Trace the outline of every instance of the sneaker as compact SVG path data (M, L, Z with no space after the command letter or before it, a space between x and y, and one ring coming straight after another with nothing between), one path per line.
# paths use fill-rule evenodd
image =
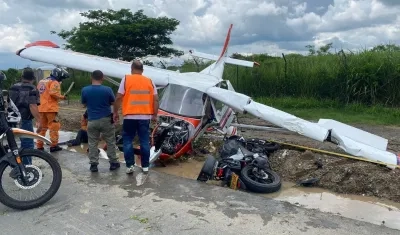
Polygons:
M117 163L110 163L110 167L109 170L112 171L117 169L120 168L120 163L119 162Z
M149 168L147 167L143 167L142 170L144 174L147 174L149 172Z
M91 164L90 169L91 172L98 172L98 168L96 164Z
M135 166L133 165L129 167L126 169L126 174L132 174L135 170Z
M50 147L50 152L54 152L58 151L63 150L60 146L56 145L58 146Z

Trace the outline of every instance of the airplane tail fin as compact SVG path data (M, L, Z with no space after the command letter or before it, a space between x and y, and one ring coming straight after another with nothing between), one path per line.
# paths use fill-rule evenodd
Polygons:
M258 64L260 63L243 60L235 59L228 57L228 51L230 39L231 32L233 25L234 24L231 24L228 31L223 48L220 55L219 56L215 55L198 52L192 50L188 51L190 52L192 56L202 58L204 59L215 60L216 62L206 68L202 71L199 73L203 73L213 75L222 78L222 76L224 68L224 64L231 64L241 66L249 67L253 67L256 65L260 65Z

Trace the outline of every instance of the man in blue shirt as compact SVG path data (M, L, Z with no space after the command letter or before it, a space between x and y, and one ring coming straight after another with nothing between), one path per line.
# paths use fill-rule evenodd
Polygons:
M115 138L115 128L112 116L111 106L112 106L115 100L114 94L111 88L103 85L102 84L104 78L103 74L99 69L92 72L91 78L92 80L92 85L87 86L82 89L81 102L87 109L88 117L88 137L90 168L92 172L98 172L98 167L97 167L99 159L98 146L101 134L108 147L106 152L110 161L110 170L116 170L121 166L116 155Z

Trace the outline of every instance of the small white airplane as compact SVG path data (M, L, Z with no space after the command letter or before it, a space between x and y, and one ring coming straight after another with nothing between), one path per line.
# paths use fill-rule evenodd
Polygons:
M222 79L225 64L252 67L258 63L235 59L228 57L228 48L232 26L231 24L220 56L190 51L193 56L216 61L200 72L189 72L183 73L144 65L144 75L150 77L154 82L158 89L163 88L158 115L161 121L154 130L153 134L151 162L157 159L178 158L192 149L192 141L202 134L212 125L221 132L226 133L228 129L232 132L233 121L235 112L248 113L289 131L297 133L304 136L321 142L328 141L336 144L346 152L353 155L384 163L391 169L400 164L400 156L386 150L388 140L364 131L330 119L320 119L318 123L310 122L279 110L254 101L249 96L236 92L230 82ZM27 45L15 53L19 56L27 59L89 72L100 68L106 76L120 79L130 72L130 62L91 55L61 49L56 45L48 41L38 41ZM212 105L211 114L215 122L208 123L207 116L207 105ZM266 127L266 131L275 129ZM117 85L117 81L111 80ZM234 134L237 129L233 129Z

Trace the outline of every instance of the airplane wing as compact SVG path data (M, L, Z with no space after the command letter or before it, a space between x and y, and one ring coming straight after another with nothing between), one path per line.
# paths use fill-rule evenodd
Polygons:
M383 138L339 122L332 120L322 119L317 123L307 121L282 111L254 101L248 96L229 90L223 89L216 87L212 87L205 92L211 97L222 102L237 111L242 113L246 112L281 127L299 134L321 142L328 141L335 143L346 152L352 155L366 158L371 160L383 162L389 164L388 167L394 169L393 165L400 165L400 157L393 153L386 151L387 145L387 140Z
M124 61L97 56L61 49L57 47L41 46L33 43L28 46L16 52L16 54L23 58L35 61L66 67L83 71L91 72L97 69L101 70L106 77L108 76L120 79L130 72L130 67L131 63ZM215 86L221 79L196 73L181 73L174 71L148 66L144 66L144 70L143 75L150 77L158 88L166 86L170 83L190 87L199 90L203 92L210 87Z
M34 61L57 65L79 70L90 72L99 68L106 76L118 78L120 79L130 72L130 63L124 61L102 57L85 54L53 47L43 46L33 44L28 47L21 49L17 53L20 57ZM144 75L152 78L153 82L158 86L166 86L168 83L168 76L174 76L178 72L148 66L144 66Z

